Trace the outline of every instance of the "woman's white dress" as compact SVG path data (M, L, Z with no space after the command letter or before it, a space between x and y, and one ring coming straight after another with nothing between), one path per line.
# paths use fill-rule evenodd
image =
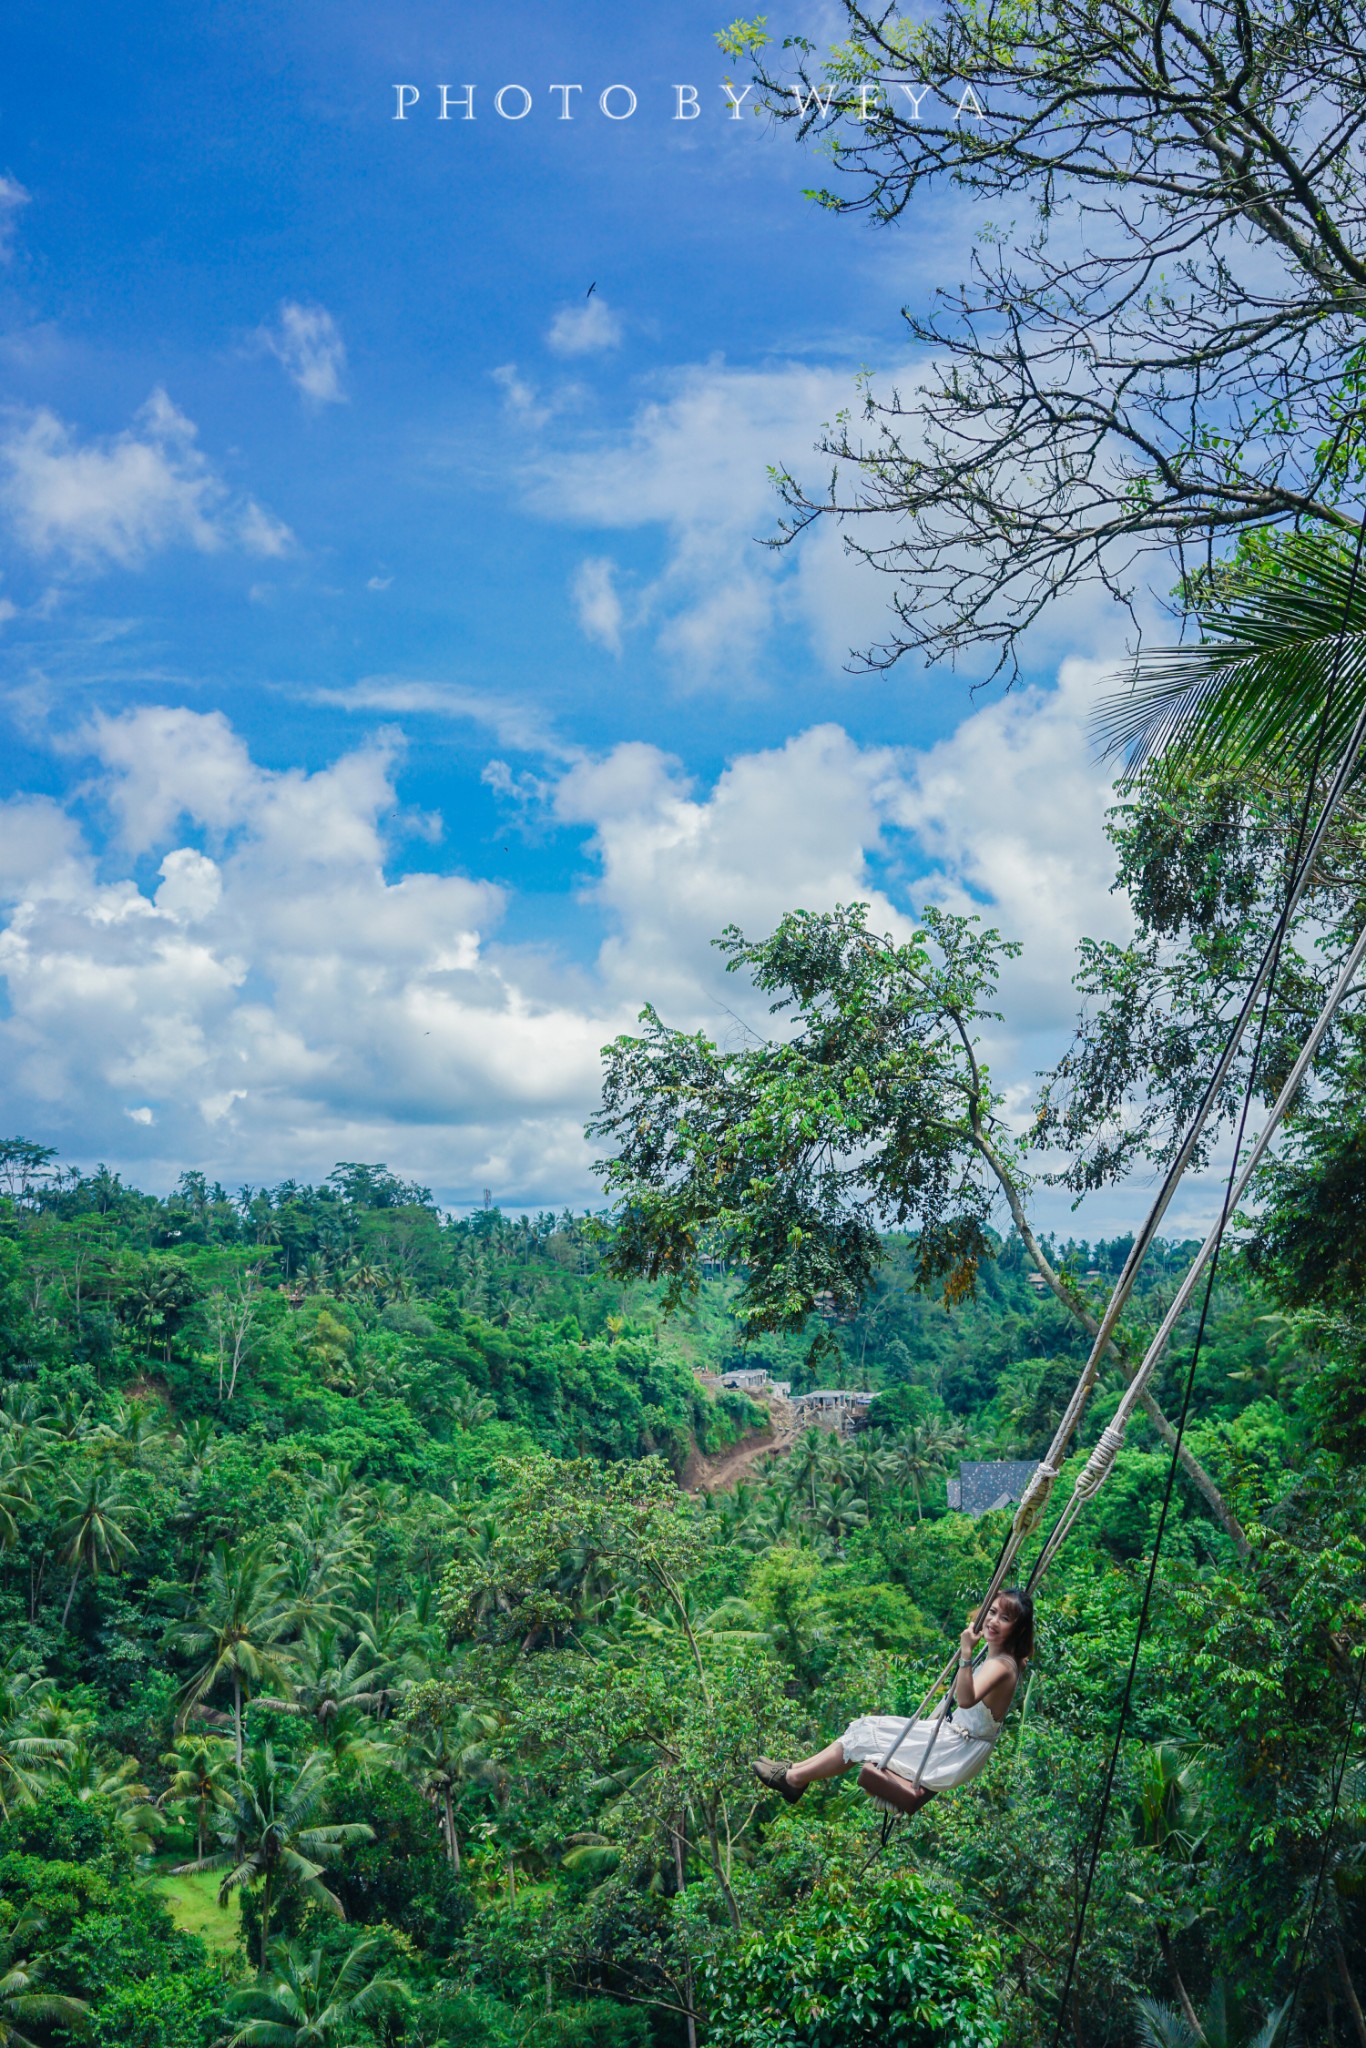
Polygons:
M975 1778L986 1765L1003 1726L982 1701L968 1707L957 1707L951 1720L914 1720L887 1767L913 1781L926 1758L920 1783L936 1792L960 1786ZM840 1738L847 1761L880 1765L906 1725L906 1717L868 1716L854 1720Z

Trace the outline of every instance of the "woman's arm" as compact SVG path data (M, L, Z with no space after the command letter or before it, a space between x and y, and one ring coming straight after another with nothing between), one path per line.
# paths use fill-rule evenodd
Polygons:
M980 1701L1006 1678L1014 1676L1014 1667L1009 1659L1001 1656L990 1656L974 1670L971 1659L982 1639L980 1632L970 1624L961 1635L957 1672L954 1687L954 1699L959 1706L968 1707Z

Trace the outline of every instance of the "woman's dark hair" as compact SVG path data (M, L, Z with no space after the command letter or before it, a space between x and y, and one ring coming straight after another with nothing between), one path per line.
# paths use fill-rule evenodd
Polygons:
M1009 1605L1014 1612L1015 1619L1009 1635L1002 1647L1021 1664L1033 1657L1035 1651L1034 1604L1031 1594L1019 1587L1007 1587L996 1596L998 1602Z

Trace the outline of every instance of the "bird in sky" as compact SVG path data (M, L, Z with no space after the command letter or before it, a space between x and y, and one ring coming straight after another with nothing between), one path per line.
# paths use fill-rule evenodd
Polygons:
M594 281L589 287L585 295L586 299L590 297L596 288L596 281Z

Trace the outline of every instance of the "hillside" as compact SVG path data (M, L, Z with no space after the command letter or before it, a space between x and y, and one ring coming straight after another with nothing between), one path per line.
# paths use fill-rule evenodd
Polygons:
M866 1711L907 1709L955 1639L1000 1540L1002 1520L948 1513L943 1482L960 1457L1038 1457L1086 1348L1080 1323L1034 1285L1012 1239L953 1310L915 1288L911 1245L890 1239L877 1292L860 1316L741 1353L726 1273L709 1272L691 1309L665 1321L654 1289L605 1275L602 1231L574 1216L448 1218L381 1167L341 1165L323 1186L222 1191L190 1172L164 1201L11 1144L0 1228L0 1621L0 1937L54 1999L33 2038L210 2048L284 2000L342 2003L337 2042L682 2044L690 2008L737 2042L766 1973L828 1955L813 1873L877 1951L903 1921L935 1949L953 2021L909 2040L1043 2040L1167 1457L1143 1429L1047 1588L1035 1673L987 1775L903 1829L860 1891L879 1818L847 1780L786 1809L748 1777L751 1754L797 1754ZM1188 1442L1266 1559L1255 1581L1235 1578L1229 1536L1183 1477L1120 1770L1122 1818L1103 1851L1077 1982L1087 2044L1129 2040L1138 1996L1206 1993L1235 1958L1267 1954L1313 1859L1334 1676L1329 1620L1361 1552L1351 1493L1301 1408L1307 1358L1292 1328L1236 1269L1218 1289ZM793 1381L877 1388L868 1427L848 1439L812 1431L728 1474L767 1412L698 1381L745 1358ZM1053 1246L1083 1295L1101 1293L1126 1244ZM1163 1244L1147 1268L1132 1323L1155 1321L1190 1248ZM1116 1400L1116 1374L1083 1432L1090 1443ZM1361 1907L1346 1886L1340 1914L1349 1949ZM718 1485L690 1500L677 1483L702 1471ZM1173 1399L1180 1344L1159 1394Z

